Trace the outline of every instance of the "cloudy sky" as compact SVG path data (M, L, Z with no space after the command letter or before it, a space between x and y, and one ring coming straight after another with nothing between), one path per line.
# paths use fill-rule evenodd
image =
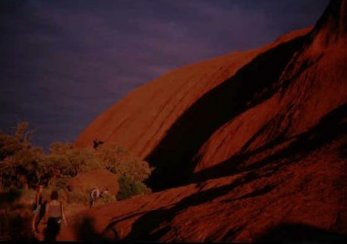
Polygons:
M234 51L254 48L270 42L283 33L314 24L326 7L328 0L58 0L53 1L27 0L0 0L0 129L10 132L20 120L27 120L35 132L34 143L47 148L52 141L73 141L81 131L100 113L123 97L131 90L172 69L180 66Z

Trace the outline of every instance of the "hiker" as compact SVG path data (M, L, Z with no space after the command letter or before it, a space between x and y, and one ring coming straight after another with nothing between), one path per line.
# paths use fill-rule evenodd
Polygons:
M45 238L45 240L49 240L54 241L59 233L62 221L67 226L67 222L64 211L63 204L62 202L58 200L59 196L57 191L52 191L50 198L51 198L51 201L47 203L46 208L44 219L46 224L46 228L44 232Z
M38 231L38 225L43 216L44 212L44 203L42 195L43 187L41 184L37 186L36 189L35 199L32 206L33 212L34 214L32 222L32 230L35 235Z
M91 190L90 195L90 208L93 207L97 199L100 198L100 191L98 187L95 187Z

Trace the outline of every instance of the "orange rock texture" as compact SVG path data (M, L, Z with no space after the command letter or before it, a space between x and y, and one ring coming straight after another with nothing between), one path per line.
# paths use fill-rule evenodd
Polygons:
M226 241L242 242L275 240L296 241L325 241L346 239L347 233L347 159L347 116L347 0L332 0L314 28L289 33L267 46L246 52L239 52L177 69L139 88L102 114L83 131L75 144L82 146L91 146L94 139L118 144L136 153L156 167L148 183L154 190L162 190L150 195L137 197L82 213L84 217L62 232L61 239L91 239L96 238L150 241ZM90 236L81 235L88 230Z

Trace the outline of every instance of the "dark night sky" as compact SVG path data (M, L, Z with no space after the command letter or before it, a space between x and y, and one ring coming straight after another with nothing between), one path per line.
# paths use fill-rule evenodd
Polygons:
M77 136L97 115L123 97L132 89L176 67L233 51L254 48L270 42L283 33L314 24L326 7L328 0L137 0L78 0L34 1L0 0L0 129L10 132L18 121L27 120L35 131L34 144L46 147L53 141L73 141Z

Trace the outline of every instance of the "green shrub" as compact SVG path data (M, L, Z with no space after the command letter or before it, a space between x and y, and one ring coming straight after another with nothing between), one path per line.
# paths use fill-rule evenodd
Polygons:
M30 146L30 139L32 135L32 131L29 131L29 126L28 122L21 122L17 124L16 129L13 135L10 135L2 131L0 131L0 161L4 160L6 157L11 156L20 151Z
M150 191L143 182L149 177L153 169L147 162L134 155L122 147L110 144L103 144L96 149L86 148L78 148L69 143L55 142L50 145L49 153L45 153L41 148L32 146L30 141L32 133L27 122L22 122L17 125L16 131L12 134L7 134L1 131L0 132L0 189L5 189L11 187L15 187L21 189L35 188L40 183L55 189L62 190L66 189L70 179L79 173L99 169L106 169L119 176L120 186L120 193L117 199L124 199L137 194L142 194ZM84 194L71 197L77 201L88 202L87 198L89 194L83 193Z
M68 202L71 203L80 203L78 204L88 205L89 203L89 193L85 192L69 192L68 197Z
M77 175L78 173L88 171L95 169L104 168L104 164L96 156L94 150L87 148L79 148L75 147L71 144L57 142L51 144L50 149L50 154L47 155L45 159L47 163L56 173L61 175L73 177Z
M32 212L31 205L28 200L32 198L33 191L27 190L18 189L11 187L0 192L0 240L16 240L25 239L27 240L33 237L32 236L31 229L29 228L32 216Z
M14 204L17 200L18 201L22 194L22 191L13 187L12 187L0 192L0 205L1 209L3 209Z
M0 168L1 184L2 188L11 187L25 188L30 187L34 187L39 182L43 168L42 161L44 154L42 149L38 147L33 147L30 143L32 132L28 130L28 122L22 122L17 125L15 133L13 135L4 133L5 132L0 131Z
M0 210L0 240L12 240L10 241L17 240L29 240L33 238L30 228L27 228L28 224L30 224L31 220L31 215L26 211L24 211L16 209L17 210Z
M100 203L101 201L104 205L105 204L111 203L117 201L116 196L109 194L105 195L104 194L100 200Z
M68 183L71 178L69 177L63 176L60 178L56 179L56 180L53 185L55 188L60 189L67 189Z
M127 199L133 196L141 194L147 194L151 192L151 191L145 184L140 181L135 180L127 176L123 175L119 177L119 187L120 187L117 197L118 200L122 200Z
M96 149L96 155L103 163L106 169L110 170L111 172L119 175L123 175L133 179L134 180L142 182L148 178L153 170L147 162L142 160L123 148L122 147L110 144L104 144Z

